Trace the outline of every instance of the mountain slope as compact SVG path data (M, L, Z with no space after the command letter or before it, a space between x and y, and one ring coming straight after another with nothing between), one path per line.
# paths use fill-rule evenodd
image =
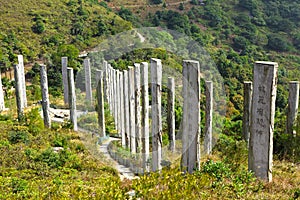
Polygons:
M131 28L131 24L116 15L105 8L96 3L91 2L59 0L31 0L19 0L12 2L10 1L0 0L1 9L0 14L1 21L0 24L0 58L3 64L7 67L15 60L15 54L22 54L30 60L41 58L48 54L55 52L57 47L62 44L73 44L81 50L95 46L105 35L120 32Z

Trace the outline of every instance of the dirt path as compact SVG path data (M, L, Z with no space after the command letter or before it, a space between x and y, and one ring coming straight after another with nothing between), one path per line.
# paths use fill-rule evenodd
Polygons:
M123 180L125 178L130 180L138 178L138 176L135 176L131 171L131 170L123 165L120 164L113 159L110 155L108 151L108 146L111 141L117 140L119 139L109 137L109 139L100 145L99 149L107 158L108 159L114 164L114 168L118 171L120 175L120 179Z
M147 4L137 4L133 5L128 5L114 6L110 6L110 8L115 9L120 9L122 7L127 8L131 8L146 7L160 7L164 4L151 4L153 5ZM187 0L183 1L170 3L166 2L166 6L173 6L178 5L182 3L185 3L183 4L190 2L190 0Z
M113 164L111 167L115 168L119 173L120 179L122 180L126 179L125 178L130 180L138 178L138 176L135 176L129 168L125 166L120 164L113 159L110 155L108 151L108 147L109 143L115 140L120 140L116 138L109 137L108 139L104 141L100 146L99 144L99 151L107 158L109 162ZM55 116L50 120L58 122L62 123L63 121L64 123L64 119L68 119L69 115L69 110L63 109L56 109L50 108L50 112ZM90 132L86 130L81 128L78 128L79 131L84 133L88 133ZM77 111L77 115L81 115L85 113L82 111ZM41 115L43 118L42 112L41 110ZM60 117L54 117L56 116L62 116Z

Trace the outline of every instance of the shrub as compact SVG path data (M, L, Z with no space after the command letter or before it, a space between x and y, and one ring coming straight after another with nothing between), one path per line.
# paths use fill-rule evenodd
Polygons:
M30 112L25 115L26 121L26 123L28 127L30 132L36 134L40 132L44 129L44 125L43 120L40 114L39 109L40 108L32 108Z
M28 186L28 184L26 180L17 178L12 178L11 183L11 185L13 193L17 193L22 191L26 189Z
M24 131L10 131L8 135L8 139L11 144L15 144L20 142L27 143L29 141L29 137L28 132Z

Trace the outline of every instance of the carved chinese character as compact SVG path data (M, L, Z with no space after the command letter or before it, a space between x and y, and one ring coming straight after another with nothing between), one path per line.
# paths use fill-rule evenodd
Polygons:
M263 128L265 127L264 121L263 118L256 118L257 122L257 124Z
M266 90L265 92L265 86L261 85L259 85L258 89L260 90L258 91L265 94Z
M263 110L264 112L263 108L257 108L257 113L261 116L263 116Z
M256 133L260 135L264 134L263 133L263 131L261 130L256 129Z
M258 103L265 104L266 104L264 100L264 96L259 96L259 98Z

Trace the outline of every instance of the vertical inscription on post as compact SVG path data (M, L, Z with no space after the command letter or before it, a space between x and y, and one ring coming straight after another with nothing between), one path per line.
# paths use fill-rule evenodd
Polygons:
M249 170L253 171L257 177L266 180L270 182L272 179L272 171L273 149L273 138L274 122L275 106L277 83L277 74L278 64L273 62L269 62L257 61L254 66L253 93L252 105L250 134L249 153L249 158L248 162Z

